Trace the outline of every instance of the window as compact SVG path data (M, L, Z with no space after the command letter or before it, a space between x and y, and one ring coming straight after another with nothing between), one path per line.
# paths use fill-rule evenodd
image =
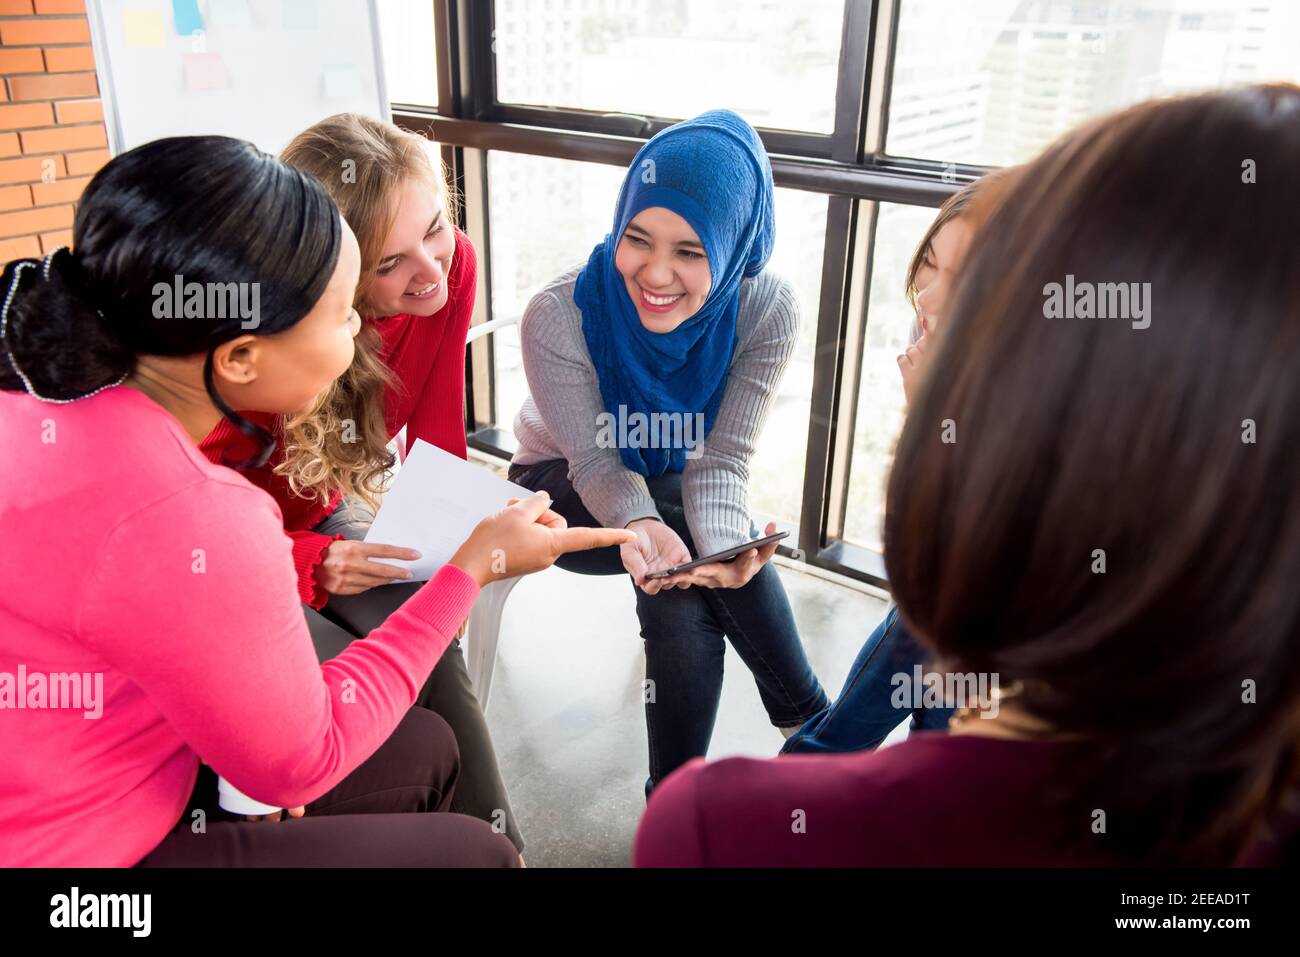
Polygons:
M434 4L428 0L384 0L377 5L386 82L390 99L393 103L434 104L438 103L436 44L431 40L434 36Z
M1041 2L952 3L947 0L902 0L886 152L892 155L980 165L1008 165L1028 159L1062 133L1089 117L1145 99L1257 78L1300 80L1300 4L1282 2L1254 5L1243 0L1164 0L1099 0L1093 3ZM1048 95L1063 109L1027 110L1025 104ZM1247 46L1239 42L1243 33L1263 30L1261 42ZM1059 99L1053 91L1074 88L1072 102ZM923 117L914 117L916 103L929 107Z
M833 126L837 67L844 12L844 0L635 0L584 0L569 29L540 3L495 3L495 39L497 96L502 103L563 107L601 112L617 112L681 119L720 104L736 110L756 126L829 133Z
M567 269L585 263L593 247L611 230L615 204L624 173L619 167L493 151L488 154L492 319L521 316L533 293ZM798 522L807 435L826 212L826 197L778 188L775 209L777 239L770 267L793 284L802 310L801 336L771 410L762 445L751 463L751 507L768 517ZM507 429L528 392L515 328L498 333L494 340L496 407L492 419Z
M615 200L622 181L622 171L611 166L492 151L488 155L489 234L491 238L492 319L521 316L534 293L568 268L585 262L593 247L611 228ZM516 327L494 335L496 406L492 419L507 431L528 392Z
M897 358L907 347L915 314L905 295L905 276L913 253L937 211L928 208L881 204L877 225L854 435L844 533L847 540L872 550L881 551L881 530L884 513L885 489L896 439L902 425L906 408Z
M662 125L721 105L736 109L758 127L774 159L777 241L770 268L791 280L801 307L802 331L751 465L750 505L757 521L772 517L797 526L796 546L808 562L864 580L882 582L881 531L887 477L906 410L896 356L905 348L914 314L902 290L906 267L937 206L960 185L989 167L1025 161L1059 134L1091 116L1149 97L1227 84L1299 77L1300 3L1254 0L803 0L387 0L381 4L393 99L448 109L438 116L398 112L397 121L439 143L465 194L467 225L486 265L491 316L482 302L477 320L519 316L536 290L569 267L583 262L609 228L624 169L640 141ZM508 455L512 422L527 393L516 332L508 328L471 353L467 410L477 447ZM455 89L434 91L434 45ZM436 45L409 39L429 29L438 6ZM611 114L649 117L649 128Z
M764 517L797 524L801 521L800 506L802 497L811 399L827 208L826 196L777 188L775 198L776 243L768 268L791 282L800 306L801 326L799 339L771 408L757 451L750 463L750 508Z

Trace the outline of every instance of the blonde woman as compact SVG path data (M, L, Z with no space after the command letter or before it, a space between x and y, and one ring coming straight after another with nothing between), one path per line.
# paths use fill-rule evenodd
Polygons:
M355 302L363 321L352 366L305 415L260 421L277 439L269 457L244 473L280 504L299 576L299 592L319 656L325 661L370 632L419 589L418 583L384 584L409 578L408 571L372 559L418 557L411 550L361 541L373 517L377 492L393 459L387 444L405 427L407 444L419 438L464 458L466 451L463 411L465 341L473 310L476 281L476 254L466 235L454 226L453 195L426 152L427 140L391 125L352 113L327 118L296 136L281 155L283 161L321 181L356 234L362 257ZM510 806L481 707L469 681L458 639L443 656L416 701L450 723L460 745L462 769L452 808L496 824L521 851L524 843ZM223 421L201 446L213 461L245 460L252 451L248 438Z

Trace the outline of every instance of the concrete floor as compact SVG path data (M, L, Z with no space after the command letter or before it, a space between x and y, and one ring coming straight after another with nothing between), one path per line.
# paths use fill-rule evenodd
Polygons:
M632 587L625 576L585 577L554 568L521 581L507 600L487 717L513 805L527 843L525 858L530 867L629 866L634 831L645 804L643 790L648 764L641 686L645 667ZM813 667L833 699L862 643L887 610L887 600L789 567L780 568ZM709 757L775 755L784 739L769 723L749 671L729 647L720 710ZM903 724L893 737L906 735Z

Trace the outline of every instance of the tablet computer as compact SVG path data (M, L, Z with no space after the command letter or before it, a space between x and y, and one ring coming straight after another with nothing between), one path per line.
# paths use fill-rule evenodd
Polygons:
M646 574L646 579L662 579L710 563L728 561L751 549L761 547L788 537L789 531L781 531L771 535L754 539L743 544L666 569Z

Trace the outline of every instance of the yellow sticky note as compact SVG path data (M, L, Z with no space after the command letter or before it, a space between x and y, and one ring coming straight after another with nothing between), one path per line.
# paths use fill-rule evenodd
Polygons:
M130 48L163 48L165 44L165 28L162 10L143 8L124 8L122 12L126 45Z

